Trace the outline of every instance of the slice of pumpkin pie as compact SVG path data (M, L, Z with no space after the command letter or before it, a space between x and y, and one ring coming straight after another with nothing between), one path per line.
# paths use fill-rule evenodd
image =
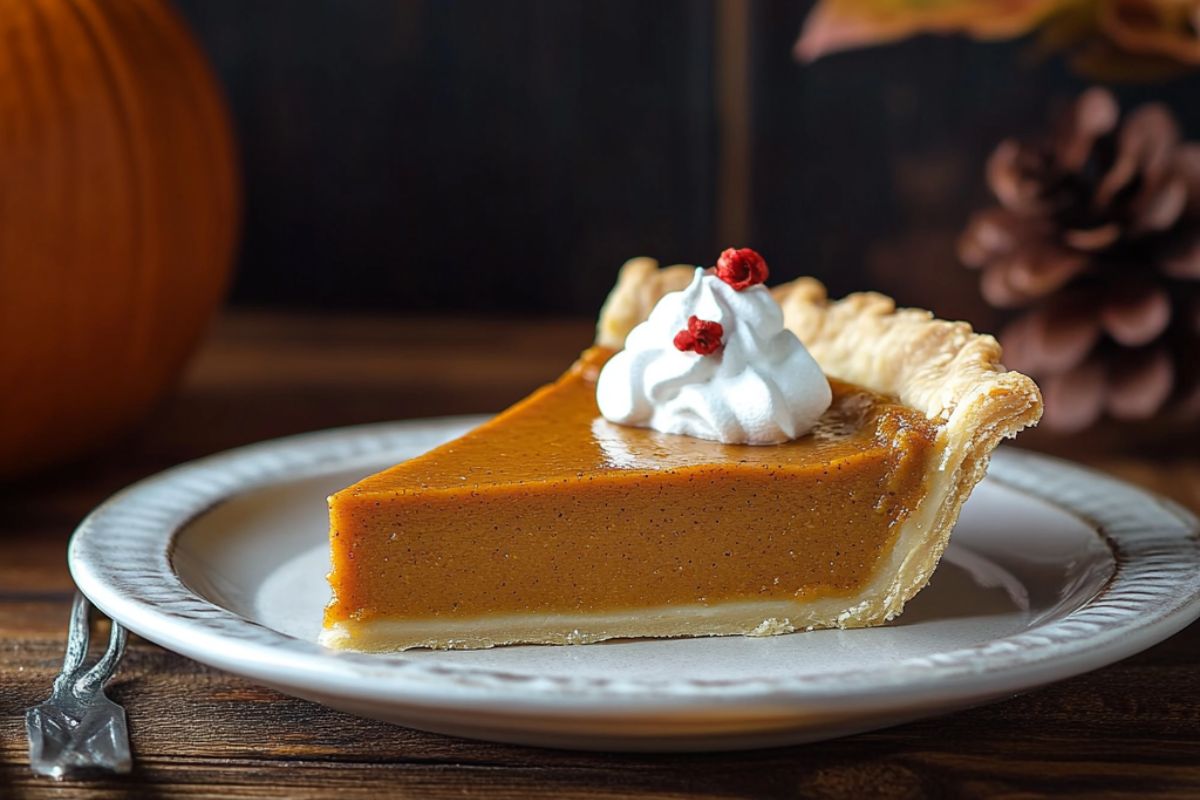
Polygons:
M627 262L600 316L597 340L564 375L476 429L425 454L366 478L330 497L333 599L326 610L323 644L368 652L415 648L479 648L518 643L589 643L611 638L776 634L822 627L861 627L891 620L931 578L960 510L999 441L1038 421L1041 395L1029 377L1003 369L996 340L920 310L899 310L882 294L856 294L831 303L819 282L805 278L766 290L766 264L752 250L727 250L713 269L659 266L648 258Z

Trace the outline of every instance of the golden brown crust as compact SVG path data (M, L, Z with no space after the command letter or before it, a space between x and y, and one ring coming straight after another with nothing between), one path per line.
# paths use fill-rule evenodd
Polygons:
M838 617L823 624L850 627L880 623L900 613L906 601L926 585L945 548L963 502L985 473L990 454L1000 441L1039 421L1042 408L1041 394L1030 377L1003 369L999 344L989 335L975 333L967 323L939 320L926 310L898 309L890 298L876 293L857 293L838 301L830 301L822 284L811 278L801 278L771 290L783 309L786 326L796 333L828 375L898 398L903 404L920 411L939 426L938 455L925 500L901 526L890 564L879 570L879 578L861 594L849 600ZM657 263L645 258L628 262L601 313L597 343L620 348L628 332L645 317L661 295L684 287L691 276L690 268L655 269Z
M995 403L1001 395L1019 397L1024 405L1040 408L1040 395L1033 380L1019 373L1005 371L1000 361L1001 348L991 335L975 333L968 323L937 320L930 312L916 309L897 309L892 299L878 293L857 293L835 302L828 301L820 284L809 277L774 288L773 293L784 311L785 325L795 332L829 375L893 396L940 424L946 424L984 397Z
M597 327L596 345L617 349L623 348L626 334L634 327L647 318L651 310L661 297L668 293L684 289L691 281L695 270L695 266L675 265L660 269L656 260L644 257L627 260L619 272L617 282L600 311Z

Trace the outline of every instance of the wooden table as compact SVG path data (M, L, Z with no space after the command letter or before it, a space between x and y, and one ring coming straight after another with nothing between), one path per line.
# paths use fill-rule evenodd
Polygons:
M132 775L87 784L92 796L283 797L612 797L882 797L1021 796L1071 792L1093 797L1200 796L1200 626L1196 625L1137 657L1088 675L983 708L825 743L744 753L684 755L626 755L562 752L459 740L357 719L247 683L135 639L109 693L128 710L136 765ZM56 784L28 773L22 710L44 698L60 662L72 587L63 556L70 530L90 508L127 483L178 462L248 442L310 429L399 418L497 410L557 373L590 339L590 323L495 320L394 320L238 313L222 318L177 392L139 432L82 464L39 480L0 488L0 798L82 797L82 783ZM1073 455L1200 509L1200 451L1196 435L1159 437L1139 451L1124 430L1107 429L1073 442L1030 436L1025 443Z

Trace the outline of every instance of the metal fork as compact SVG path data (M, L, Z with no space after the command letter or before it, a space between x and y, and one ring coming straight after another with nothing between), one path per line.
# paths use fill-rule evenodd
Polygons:
M90 603L81 593L77 593L72 608L66 651L62 671L55 680L49 699L26 711L26 729L29 742L30 766L35 773L59 780L94 773L127 773L131 768L131 757L124 709L104 695L104 686L113 675L123 654L127 637L126 629L113 621L107 651L89 670L83 667L90 640Z

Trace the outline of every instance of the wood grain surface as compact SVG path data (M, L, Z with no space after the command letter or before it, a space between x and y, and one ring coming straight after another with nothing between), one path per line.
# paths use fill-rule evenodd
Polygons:
M1200 625L1120 664L1003 702L939 718L824 743L732 754L650 755L575 753L467 741L361 720L217 672L135 638L110 693L128 709L136 767L131 776L92 782L53 783L28 772L22 711L45 697L60 661L72 587L63 558L70 530L91 507L127 483L184 460L260 439L318 428L398 418L497 410L557 373L590 339L590 322L522 322L500 319L377 319L241 314L222 319L179 390L132 438L67 470L0 487L0 798L151 797L238 798L379 797L727 797L904 798L977 796L1200 797ZM1195 432L1136 432L1109 428L1072 441L1030 436L1025 443L1082 459L1200 509L1200 459Z

